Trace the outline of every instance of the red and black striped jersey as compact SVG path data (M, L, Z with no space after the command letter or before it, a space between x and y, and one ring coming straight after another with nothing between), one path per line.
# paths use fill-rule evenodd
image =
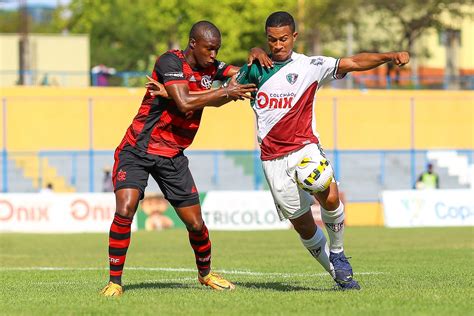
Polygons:
M202 114L202 110L193 111L192 115L187 117L185 113L180 112L175 102L171 99L153 96L147 91L144 96L140 107L125 135L124 140L140 153L169 157L173 157L188 147L192 142L198 130ZM182 50L170 50L158 58L155 64L152 77L166 86L181 83L187 83L190 91L200 91L210 89L214 80L225 80L230 66L217 60L210 66L204 69L194 69L187 63Z

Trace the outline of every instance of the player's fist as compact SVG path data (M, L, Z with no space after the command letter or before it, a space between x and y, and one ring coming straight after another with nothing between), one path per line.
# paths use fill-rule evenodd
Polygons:
M145 85L145 86L148 90L149 93L154 96L159 96L164 98L168 98L168 95L166 90L163 85L151 77L147 75L148 82Z
M403 66L409 62L410 57L408 52L395 52L393 53L392 62L395 64L399 66Z

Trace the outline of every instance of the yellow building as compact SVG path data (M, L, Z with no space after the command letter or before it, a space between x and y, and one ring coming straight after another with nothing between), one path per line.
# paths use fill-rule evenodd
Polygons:
M26 85L47 85L67 87L84 87L90 85L90 54L89 35L81 34L83 35L71 34L66 35L58 34L29 34L28 41L28 52L29 57L27 61L30 71L25 78ZM3 87L13 86L17 84L19 79L20 55L19 50L20 34L0 34L0 86Z

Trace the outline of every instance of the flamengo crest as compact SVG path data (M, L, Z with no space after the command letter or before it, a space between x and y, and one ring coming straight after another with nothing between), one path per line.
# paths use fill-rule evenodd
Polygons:
M294 73L289 73L291 74L287 74L286 78L289 83L293 85L296 81L298 77L298 74Z

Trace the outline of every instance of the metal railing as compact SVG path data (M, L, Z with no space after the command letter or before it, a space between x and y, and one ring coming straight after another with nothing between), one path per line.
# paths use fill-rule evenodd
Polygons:
M376 201L381 190L388 189L410 189L414 187L418 174L422 172L429 161L427 154L429 150L330 150L326 152L333 165L337 180L341 182L341 186L350 201ZM100 192L104 169L112 167L113 161L113 151L51 151L29 152L8 152L4 150L1 157L2 175L1 192L32 192L46 186L44 171L46 157L48 166L56 169L59 176L64 178L67 184L72 187L78 192ZM202 191L215 190L259 190L268 188L264 178L259 156L259 151L236 151L210 150L202 151L195 150L186 152L190 162L190 168L198 187ZM17 167L14 161L19 157L28 157L32 160L38 159L36 177L30 178L24 176L22 168ZM461 188L466 186L461 184L445 170L441 174L442 188ZM469 164L474 164L474 150L457 150L458 155L466 156ZM37 183L36 188L32 183Z

